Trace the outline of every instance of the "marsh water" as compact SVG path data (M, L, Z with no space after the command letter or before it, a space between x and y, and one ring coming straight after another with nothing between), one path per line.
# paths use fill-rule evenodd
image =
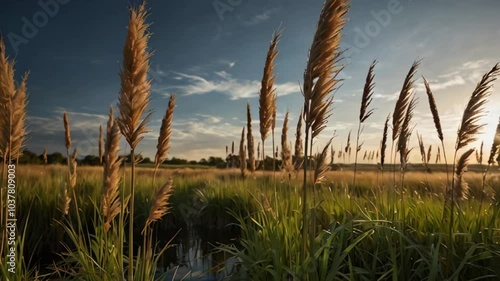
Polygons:
M237 234L228 231L212 230L207 229L194 231L196 230L189 228L178 232L175 236L172 242L173 246L167 249L158 264L158 273L167 273L166 281L174 280L199 281L215 281L221 280L229 275L234 268L237 261L234 257L230 257L228 253L222 251L218 248L222 245L237 245Z

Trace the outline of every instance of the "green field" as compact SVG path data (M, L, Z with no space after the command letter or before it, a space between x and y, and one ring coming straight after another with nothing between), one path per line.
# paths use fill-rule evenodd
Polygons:
M443 221L443 190L447 175L439 172L431 174L416 172L407 172L403 196L398 193L399 187L393 188L393 174L389 172L358 171L358 185L351 187L352 171L330 171L324 183L308 190L311 199L307 214L311 223L310 230L314 237L304 264L300 264L302 218L300 198L301 180L294 175L289 179L288 174L281 172L263 174L259 171L242 181L238 170L221 170L165 169L160 172L157 181L163 183L174 173L174 191L170 199L172 211L154 226L160 244L166 243L178 230L192 223L198 231L225 232L229 226L232 232L239 237L237 246L225 245L219 249L238 258L241 264L231 277L235 280L333 280L471 280L481 277L496 281L500 274L497 266L500 261L500 207L491 186L498 186L499 177L498 173L488 175L483 204L479 210L483 175L469 172L466 177L471 189L471 199L460 203L450 236L446 217ZM23 244L25 270L29 271L32 279L35 273L51 273L45 278L63 277L67 266L82 266L81 262L64 260L65 253L80 250L61 225L84 229L90 233L96 233L93 224L97 218L102 188L102 167L81 167L68 217L61 216L61 192L67 175L63 166L18 166L18 232ZM141 232L155 192L161 184L152 185L152 169L138 168L137 173L135 237L141 237Z

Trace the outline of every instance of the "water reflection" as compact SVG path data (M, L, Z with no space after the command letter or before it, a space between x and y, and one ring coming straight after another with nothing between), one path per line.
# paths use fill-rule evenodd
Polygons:
M170 280L216 281L221 280L229 275L237 261L226 253L216 249L222 244L235 244L237 235L232 231L229 230L221 231L202 229L195 231L191 229L185 231L180 231L174 239L174 246L166 250L162 257L158 266L161 273L168 272L168 275L165 281Z

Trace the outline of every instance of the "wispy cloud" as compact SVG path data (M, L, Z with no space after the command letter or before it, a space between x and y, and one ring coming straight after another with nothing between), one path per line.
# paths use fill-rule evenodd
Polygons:
M199 75L195 75L177 72L173 72L176 74L175 80L187 82L183 85L171 86L179 92L185 95L198 95L218 92L229 96L233 100L257 97L260 86L260 81L233 78L232 75L224 71L218 71L220 72L215 72L216 78L212 79L205 78ZM276 84L276 88L280 95L281 96L289 95L295 93L299 93L300 89L297 83L290 82L280 84Z
M31 132L36 132L40 134L58 134L64 131L63 120L63 109L56 109L51 117L28 116L28 122L29 128ZM107 115L84 113L86 112L74 112L68 111L68 115L70 122L70 127L72 132L84 131L93 130L98 130L100 124L104 124L108 118Z
M489 65L491 63L487 60L478 60L474 61L471 61L467 62L462 65L461 69L467 70L483 68Z
M453 77L447 75L447 79L443 81L444 80L433 80L429 81L430 86L433 91L441 90L456 86L465 85L466 81L461 77L463 76L457 75ZM422 87L425 87L419 84L420 89L425 89Z
M379 93L375 93L373 96L374 99L382 99L388 101L393 101L397 99L400 93L401 92L395 92L395 93L387 95Z
M272 12L272 10L265 10L265 11L259 14L254 15L253 17L248 20L243 22L244 25L249 26L256 25L266 21L270 19Z

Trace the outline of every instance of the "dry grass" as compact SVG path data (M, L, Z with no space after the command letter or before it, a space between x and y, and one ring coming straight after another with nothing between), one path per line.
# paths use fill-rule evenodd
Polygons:
M281 139L281 157L282 163L281 168L287 172L290 173L294 170L292 163L291 150L289 146L288 145L287 137L288 127L288 122L289 112L287 111L285 115L285 117L282 130Z
M44 148L43 155L43 159L44 165L47 165L48 163L48 159L47 150L45 146Z
M0 126L0 156L10 162L18 159L22 153L22 150L25 145L26 127L27 84L29 72L24 75L20 84L16 87L15 83L14 68L15 62L7 57L5 51L5 45L0 37Z
M393 131L392 136L392 140L394 141L399 138L401 132L401 128L405 120L407 115L406 113L412 99L412 91L414 87L414 77L418 68L420 64L420 61L415 61L409 71L406 77L401 91L397 100L393 114L392 127Z
M105 161L103 176L103 187L104 185L103 193L102 208L105 221L104 226L106 231L108 231L114 218L120 213L122 206L121 206L119 190L120 176L119 172L122 159L119 157L120 141L121 134L118 125L114 120L112 107L110 108L109 117L106 130L105 155L104 153Z
M306 126L306 130L311 129L311 139L314 139L326 126L327 120L331 113L331 108L333 97L328 95L337 90L341 81L337 76L343 68L341 64L343 57L343 53L340 49L341 34L344 26L347 21L345 17L348 11L348 1L344 0L328 0L324 4L310 50L308 62L304 74L304 83L303 87L304 103L304 117Z
M149 117L151 113L147 113L146 117L143 118L150 100L150 80L146 77L149 70L149 60L151 56L147 49L150 34L147 30L149 26L145 21L147 16L147 12L144 4L136 8L131 8L127 36L123 52L123 68L120 73L121 83L121 87L118 106L119 114L117 121L121 131L133 151L137 145L142 139L141 135L147 132L147 127Z
M500 72L500 64L497 64L487 73L483 76L473 92L465 109L457 135L457 139L455 148L458 150L477 140L477 135L485 125L479 123L480 119L484 116L484 107L487 101L487 97L490 95L490 91L493 84Z
M432 145L429 145L426 156L427 156L426 162L428 163L426 164L429 164L431 159Z
M239 152L240 160L240 165L241 177L244 178L246 177L246 170L247 166L246 155L245 136L245 127L243 127L241 136Z
M351 140L351 129L348 134L346 145L344 151L344 155L348 153L351 147L350 138Z
M441 162L441 150L439 146L438 145L438 150L436 156L435 164L436 162L436 164Z
M418 134L418 131L417 133L417 137L419 145L419 149L421 156L421 160L427 168L427 158L425 148L425 146L423 142L422 135Z
M361 105L360 110L359 122L362 123L368 119L373 113L374 109L368 109L372 101L372 97L374 92L375 83L374 80L375 72L374 74L374 69L378 61L374 60L370 66L369 69L366 79L362 97Z
M390 115L388 115L385 122L383 131L383 135L381 143L380 156L380 162L381 168L383 171L383 168L385 161L386 152L388 135L388 129L390 117Z
M409 156L411 149L409 149L409 143L413 128L410 125L413 114L417 104L417 99L413 96L406 111L406 114L403 122L401 126L401 130L399 136L397 150L400 154L400 161L403 172L404 171L408 162Z
M63 215L68 215L69 213L69 209L71 205L71 198L69 194L68 195L68 190L67 188L63 188L62 191L62 202L61 211Z
M495 164L494 163L496 153L497 154L499 146L500 146L500 118L496 129L492 146L488 160L488 164L491 165Z
M475 149L471 148L463 154L459 159L455 173L455 177L453 191L452 189L454 200L467 200L469 192L469 188L467 183L463 177L464 174L467 170L468 162L469 158Z
M27 94L27 80L29 73L24 75L21 83L17 89L11 105L12 107L11 118L11 122L10 143L9 145L11 153L10 156L10 160L12 161L19 158L25 145L26 127L26 116Z
M481 165L482 165L483 157L483 149L484 141L482 141L480 147L480 149L479 150L475 150L475 154L477 163Z
M275 109L273 105L275 97L275 88L274 84L276 79L275 68L275 60L280 51L276 49L282 34L282 30L279 29L273 33L273 38L270 45L266 58L260 92L259 101L259 109L260 131L261 137L263 144L269 133L271 129L273 121L273 116ZM263 153L264 154L264 145L263 146ZM266 156L263 155L263 160Z
M10 105L14 97L16 89L15 85L14 74L14 61L8 58L5 52L5 46L2 38L0 38L0 109L0 155L5 159L8 155L10 136L11 118L10 114L12 107Z
M99 161L102 166L103 160L103 155L104 151L103 144L104 140L103 135L102 125L100 125L99 128L99 134L98 145Z
M250 108L250 103L247 103L247 136L248 150L249 168L250 172L254 173L256 168L255 165L255 155L254 138L252 132L252 126L251 124L252 120Z
M296 132L295 137L296 135L295 144L295 153L294 151L295 161L294 166L296 171L300 170L302 166L303 149L302 130L302 120L303 112L302 109L298 118L296 129Z
M144 230L150 226L154 222L161 219L165 215L170 211L169 203L169 199L172 194L173 190L173 178L170 178L158 191L154 197L153 204L151 208L147 219L145 225Z
M65 146L68 152L71 147L72 142L71 137L70 129L69 120L67 112L64 112L63 115L63 119L65 134Z
M129 265L128 280L134 280L133 243L133 236L135 193L135 168L136 164L135 155L135 148L147 132L147 126L151 112L146 111L150 101L150 92L151 82L147 76L150 67L149 62L151 55L148 51L148 42L150 35L148 31L149 24L146 23L147 12L145 6L145 2L137 7L131 8L128 26L128 31L123 52L123 68L120 73L121 85L118 108L120 113L117 122L123 135L130 147L132 165L129 210L129 235L128 239L129 245Z
M421 78L423 78L426 89L427 97L428 97L429 107L431 111L433 118L434 123L440 140L443 141L443 134L439 115L436 103L432 91L428 82L424 77Z
M333 139L330 139L325 146L322 151L322 152L316 155L316 164L314 176L314 184L318 184L324 181L326 173L330 170L330 166L326 162L328 150L331 143Z
M174 110L176 102L176 98L175 94L170 96L167 109L165 114L162 119L162 123L160 129L160 133L158 139L157 150L154 163L155 165L155 170L153 178L153 183L156 176L156 173L161 163L167 158L170 147L170 141L172 130L172 125Z
M77 149L75 148L69 160L69 166L70 182L70 186L72 189L76 187L77 177Z
M372 97L374 93L375 82L374 81L374 75L375 77L374 69L377 62L375 59L370 66L368 72L365 83L361 102L359 120L357 133L356 140L356 148L354 166L354 171L353 186L355 186L356 178L357 164L358 154L363 144L359 144L360 135L362 130L362 125L373 113L374 109L368 109L372 101ZM364 161L368 157L368 153L366 150L363 159Z

